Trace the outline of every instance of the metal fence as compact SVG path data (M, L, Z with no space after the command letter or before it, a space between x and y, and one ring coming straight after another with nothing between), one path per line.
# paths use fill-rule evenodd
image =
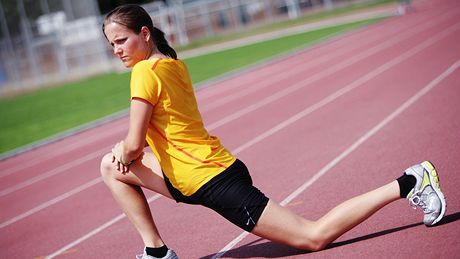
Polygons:
M12 91L21 91L36 87L53 84L91 74L107 71L109 57L106 52L106 47L101 37L100 26L100 14L95 0L81 0L77 1L65 0L1 0L0 5L0 23L1 27L0 52L0 94L5 94Z
M0 96L60 83L114 70L120 62L115 61L101 31L102 18L96 0L0 0ZM171 43L175 46L187 44L197 39L239 30L248 26L254 26L283 19L294 19L311 11L351 3L353 0L168 0L164 2L156 1L143 6L151 15L155 25L162 29Z

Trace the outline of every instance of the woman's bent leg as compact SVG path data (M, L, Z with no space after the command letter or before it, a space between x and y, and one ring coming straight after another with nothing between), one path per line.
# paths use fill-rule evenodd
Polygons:
M140 234L144 242L145 246L152 247L161 247L164 243L153 220L149 206L145 196L140 186L142 186L170 198L172 198L164 182L161 169L155 156L151 153L145 153L142 158L134 162L130 167L128 173L123 174L116 169L116 165L112 161L112 154L108 153L102 160L101 165L101 172L103 180L110 190L116 201Z
M390 183L367 193L357 196L338 205L317 221L309 221L295 214L289 210L273 202L269 202L252 233L273 241L286 244L297 248L315 251L320 250L346 232L357 225L362 222L381 208L390 203L400 198L399 186L396 180Z

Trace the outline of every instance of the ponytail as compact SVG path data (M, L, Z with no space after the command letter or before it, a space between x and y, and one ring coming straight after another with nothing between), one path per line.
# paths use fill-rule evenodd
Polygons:
M159 51L163 54L170 57L170 58L177 59L177 54L175 50L170 46L165 38L164 32L159 29L155 27L153 27L152 35L153 41Z

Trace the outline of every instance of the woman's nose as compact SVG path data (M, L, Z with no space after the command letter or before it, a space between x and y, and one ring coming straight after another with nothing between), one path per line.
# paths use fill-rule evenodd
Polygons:
M122 53L122 50L120 46L119 45L115 45L113 48L113 51L115 55L119 55L118 54Z

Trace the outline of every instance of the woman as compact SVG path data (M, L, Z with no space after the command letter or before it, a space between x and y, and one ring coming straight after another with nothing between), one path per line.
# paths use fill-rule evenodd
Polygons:
M344 233L363 221L382 207L401 198L408 198L413 206L420 206L425 213L424 224L431 225L438 223L445 213L445 200L439 186L437 174L432 164L426 161L411 167L399 178L379 188L344 202L316 221L307 220L270 200L260 191L252 185L252 180L245 165L224 148L216 137L210 136L204 127L197 105L189 75L184 63L177 59L176 53L168 44L160 30L154 27L150 17L141 7L134 5L123 5L110 12L104 20L103 31L114 52L126 66L132 68L131 83L131 100L129 130L126 138L114 146L111 153L104 156L101 163L101 171L103 179L119 205L142 237L145 247L144 253L137 258L178 258L173 250L168 249L162 240L153 220L149 207L141 187L147 188L179 202L202 205L214 210L239 227L261 237L298 248L314 251L320 250ZM142 152L147 144L153 152Z

